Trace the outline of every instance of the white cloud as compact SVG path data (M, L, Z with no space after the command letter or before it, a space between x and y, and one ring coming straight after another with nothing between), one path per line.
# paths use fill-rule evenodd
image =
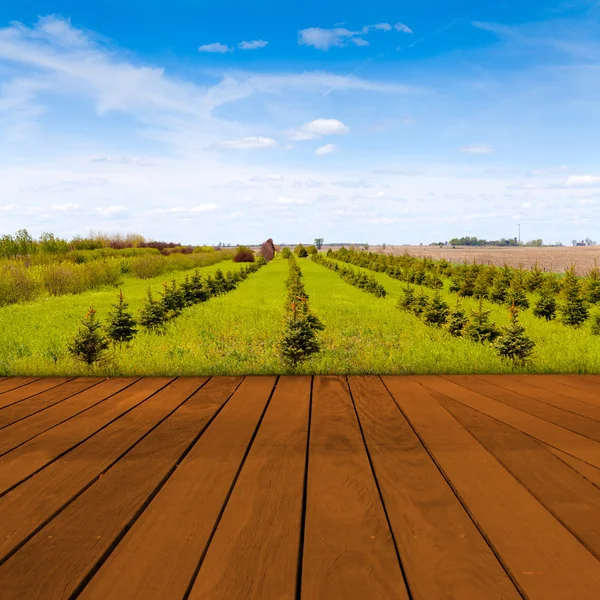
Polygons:
M71 211L76 210L81 207L80 206L79 204L75 203L66 203L62 204L53 204L50 206L50 210L62 212L65 211Z
M219 207L215 204L213 203L205 203L207 204L202 204L195 206L190 209L191 212L204 212L218 210Z
M338 150L338 146L337 146L333 144L327 144L320 147L315 150L315 154L318 156L324 156L335 152Z
M115 164L134 165L145 166L149 166L153 163L147 160L134 157L130 157L124 156L120 157L105 156L101 157L92 158L90 162L97 163Z
M272 147L277 145L276 141L270 138L258 136L253 137L247 137L239 139L219 142L214 145L215 147L227 149L240 149L244 150L249 149L259 149Z
M237 45L241 50L250 50L259 49L267 46L268 42L264 40L256 40L252 41L243 41Z
M600 176L586 175L581 176L572 176L568 177L563 187L572 188L596 188L600 187Z
M358 46L368 46L369 42L363 38L358 36L366 35L372 31L389 31L393 28L387 23L379 23L374 25L367 25L358 31L354 31L340 27L335 27L331 29L326 29L318 27L307 28L298 32L298 44L302 45L311 46L322 51L326 51L333 47L346 47L348 43L352 43Z
M216 42L218 43L214 43L203 45L198 48L198 52L215 53L220 53L222 54L234 51L233 49L226 45Z
M494 148L488 144L474 144L472 145L464 146L459 149L461 152L473 154L490 154L494 152Z
M407 33L413 33L413 30L406 25L402 23L396 23L394 27L397 31Z
M287 135L292 141L300 141L318 139L327 135L340 135L349 133L349 127L342 122L336 119L316 119L294 129L288 130Z
M284 177L283 175L279 174L277 175L258 175L251 178L250 180L256 182L276 182L283 181Z
M387 23L378 23L380 24L373 25L372 28L376 30L389 31L392 29L391 25Z
M95 211L104 217L115 217L127 213L127 209L122 206L109 206L105 207L96 207Z
M286 205L303 205L311 203L308 200L304 199L293 198L287 197L281 197L277 198L276 203Z

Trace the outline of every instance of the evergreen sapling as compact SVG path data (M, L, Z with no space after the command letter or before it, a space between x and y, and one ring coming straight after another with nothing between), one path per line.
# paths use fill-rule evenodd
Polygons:
M121 289L118 303L112 306L114 310L109 314L109 319L107 327L107 336L115 343L120 344L130 342L137 332L136 322L132 314L128 310L128 304L125 300Z
M509 317L510 319L509 326L503 327L498 339L493 343L500 356L514 361L514 362L523 364L528 360L533 351L535 344L532 340L525 335L525 329L518 321L518 308L513 304L509 310Z
M94 363L103 361L105 351L109 348L109 343L102 330L102 326L97 320L97 314L95 309L91 307L85 316L82 322L82 326L75 337L73 341L68 347L68 352L91 367Z

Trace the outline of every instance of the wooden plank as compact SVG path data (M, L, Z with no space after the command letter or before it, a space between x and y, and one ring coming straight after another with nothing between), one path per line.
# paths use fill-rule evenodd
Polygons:
M431 395L455 417L525 488L578 539L600 560L600 490L543 447L536 441L519 431L432 390Z
M322 598L369 599L408 598L405 584L397 553L367 454L346 381L344 377L316 377L314 381L309 448L307 494L302 571L301 597L308 599Z
M306 460L311 382L310 377L288 377L280 377L268 409L225 508L189 596L190 600L249 598L295 598L296 591Z
M71 597L84 582L89 573L135 520L137 515L161 487L210 420L240 383L242 378L213 379L212 383L196 392L207 378L179 378L167 388L168 398L163 392L162 400L175 410L80 496L31 539L2 566L3 600L26 598L30 599L51 600Z
M350 377L350 386L375 473L382 495L413 600L427 600L436 598L521 599L520 595L500 563L440 472L378 377Z
M572 387L593 393L593 394L600 395L600 377L593 375L556 375L552 377L567 386Z
M564 451L592 465L600 468L600 444L583 436L567 430L537 417L513 408L503 403L456 384L446 378L438 377L433 377L427 380L427 386L438 391L444 390L442 393L472 408L501 421L537 439Z
M542 446L592 483L597 487L600 488L600 469L592 466L576 458L542 442L539 442Z
M60 460L52 463L0 499L0 513L4 518L0 522L0 560L4 559L50 518L59 512L107 470L174 410L178 405L179 395L171 395L171 385L166 386L170 378L143 379L113 398L134 396L137 403L134 408L113 421L100 431L72 450Z
M585 403L591 404L600 409L600 388L595 392L587 391L564 384L558 378L550 376L535 375L531 376L525 375L518 378L522 377L525 382L546 391L550 391Z
M66 382L71 380L72 378L61 377L61 378L54 377L50 378L37 379L27 384L5 392L0 397L0 409L4 410L11 405L61 385Z
M36 381L40 379L39 377L9 377L3 379L0 383L0 395L8 391L22 387ZM2 406L1 402L0 406Z
M12 451L0 457L0 495L55 460L75 446L92 436L108 424L136 406L170 382L173 378L153 378L142 380L111 398L109 403L98 405L66 422L61 425L47 431Z
M103 378L94 378L84 377L82 378L77 378L32 397L11 405L0 412L0 430L8 426L49 408L80 392L93 387L103 381Z
M589 418L594 420L600 422L600 406L595 406L545 389L541 389L533 385L526 383L522 376L492 375L480 375L479 377L486 381L493 383L501 387L530 397L540 401Z
M110 598L145 599L182 598L186 592L216 524L274 387L277 378L260 376L245 379L167 482L77 598L95 598L104 600Z
M102 402L137 381L140 378L116 378L108 380L104 380L90 389L84 391L38 413L29 417L25 421L14 423L6 427L2 431L0 439L0 455L4 454L47 430L83 412L96 404Z
M411 377L414 381L413 389L405 382L385 376L384 381L401 409L456 492L478 526L482 530L522 593L530 600L597 600L600 583L600 562L556 519L469 433L428 392L420 383L441 392L454 384L434 376Z
M598 422L583 416L562 409L529 397L521 393L512 391L485 380L479 376L443 375L444 379L465 387L516 409L538 417L559 426L589 438L600 443L600 427Z

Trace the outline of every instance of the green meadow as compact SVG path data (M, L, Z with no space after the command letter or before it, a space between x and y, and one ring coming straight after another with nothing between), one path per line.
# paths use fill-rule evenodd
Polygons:
M89 306L95 307L100 321L104 322L118 295L118 288L47 298L0 308L0 375L43 375L161 376L263 374L282 374L289 372L277 354L276 345L283 327L288 262L278 255L275 259L240 283L235 290L185 309L181 316L168 323L165 334L147 333L141 329L131 343L111 350L106 364L90 368L68 355L67 348ZM519 318L536 345L532 359L526 367L519 367L499 357L492 347L452 336L443 329L428 326L412 314L395 308L405 284L384 274L369 272L387 289L388 297L377 298L345 282L334 272L305 258L298 260L312 311L322 320L326 329L319 334L323 349L293 371L299 374L385 374L470 373L600 373L600 336L592 336L588 325L575 329L555 321L547 322L533 316L531 309L520 313ZM157 295L165 279L180 282L192 272L179 272L173 275L146 280L128 277L121 287L134 315L141 309L149 285ZM508 323L508 309L484 301L492 321L501 326ZM199 269L202 274L239 269L244 264L226 261ZM445 280L444 299L452 308L457 294L447 292L448 284ZM478 305L474 299L461 298L461 306L468 311ZM532 304L536 295L528 294ZM434 292L424 288L429 297Z

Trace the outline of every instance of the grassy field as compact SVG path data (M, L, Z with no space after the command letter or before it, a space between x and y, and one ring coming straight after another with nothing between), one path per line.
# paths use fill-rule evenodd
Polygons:
M139 332L129 347L113 350L109 364L92 370L71 358L65 351L87 309L94 305L102 322L118 296L116 290L50 298L0 309L0 375L76 375L99 374L109 376L277 374L288 372L277 354L276 344L283 327L285 283L288 273L288 261L278 257L244 281L234 291L186 309L182 315L169 324L165 335ZM429 327L414 315L397 309L396 304L405 284L382 273L372 273L388 292L387 298L377 298L346 283L334 272L307 259L298 259L312 310L327 327L320 335L324 348L296 370L302 374L357 374L380 373L396 374L457 373L600 373L600 337L591 335L588 324L579 329L535 318L530 310L521 312L520 319L536 346L532 361L526 369L519 368L500 358L492 347L453 337L443 329ZM158 293L164 277L151 280L127 279L122 289L134 312L140 309L149 284ZM484 302L491 313L491 320L499 325L508 323L508 309ZM228 261L200 269L203 274L236 269L242 265ZM446 280L443 296L454 307L456 295L448 293ZM467 310L476 306L476 300L463 298L460 303ZM177 273L174 278L180 282L187 273Z

